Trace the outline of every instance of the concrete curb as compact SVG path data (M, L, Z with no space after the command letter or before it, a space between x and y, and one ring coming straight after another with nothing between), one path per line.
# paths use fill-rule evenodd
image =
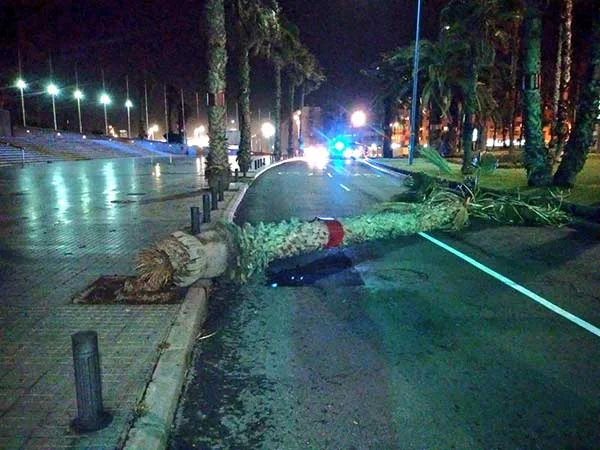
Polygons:
M163 350L155 367L151 380L147 386L143 396L144 411L129 430L123 449L128 450L162 450L167 448L170 429L178 403L181 390L185 379L190 357L196 337L207 316L208 292L210 282L199 281L190 287L168 336Z

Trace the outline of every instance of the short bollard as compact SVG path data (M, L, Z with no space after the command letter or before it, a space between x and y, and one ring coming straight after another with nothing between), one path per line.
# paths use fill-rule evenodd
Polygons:
M211 210L218 210L218 203L217 188L213 186L211 189Z
M106 427L112 420L111 414L103 410L101 373L98 346L97 333L93 331L82 331L72 335L72 347L74 366L78 415L72 422L73 429L79 433L92 432Z
M210 216L211 206L210 201L210 194L206 193L202 195L203 201L203 220L202 218L203 223L209 223L211 219Z
M200 227L200 208L195 206L190 208L191 210L191 231L193 235L198 234L201 232Z
M218 201L224 201L224 189L223 184L221 180L219 180L217 185L218 195Z
M239 169L235 169L234 174L234 175L235 182L238 182L239 173Z

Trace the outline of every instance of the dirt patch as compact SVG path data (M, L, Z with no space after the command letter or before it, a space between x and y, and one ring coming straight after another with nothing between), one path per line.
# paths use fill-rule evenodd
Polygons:
M127 291L125 288L125 283L134 279L134 277L128 276L118 276L102 276L96 280L81 292L72 297L73 303L80 304L167 304L180 303L184 297L186 289L177 287L167 288L155 292L143 291Z

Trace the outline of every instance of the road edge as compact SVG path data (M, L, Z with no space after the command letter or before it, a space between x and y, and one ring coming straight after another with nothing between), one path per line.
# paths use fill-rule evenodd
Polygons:
M153 372L151 381L147 385L138 409L139 415L130 428L123 446L122 450L163 450L167 447L171 425L174 418L182 388L189 365L189 361L195 340L203 323L206 319L208 311L208 291L210 287L210 280L200 280L192 285L188 290L180 309L166 340Z

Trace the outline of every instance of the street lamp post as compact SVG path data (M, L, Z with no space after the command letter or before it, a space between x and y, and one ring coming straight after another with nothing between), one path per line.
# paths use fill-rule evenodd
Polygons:
M53 111L54 126L54 130L57 131L57 121L56 114L55 101L55 97L58 93L59 91L57 86L52 83L47 87L47 91L50 96L51 94Z
M100 102L103 106L104 110L105 130L105 135L108 135L108 131L107 110L107 106L111 101L110 97L106 93L102 93L100 97Z
M125 105L127 109L127 113L128 129L128 138L131 138L131 132L130 113L130 109L133 105L131 101L132 100L127 99Z
M22 79L18 79L16 85L18 89L19 87L21 97L22 115L23 122L23 126L26 127L26 117L25 113L24 94L24 90L27 86L26 82Z
M79 124L79 130L81 134L82 132L82 123L81 110L80 103L82 98L83 100L83 94L81 90L77 89L74 93L74 98L76 99L77 103L78 114Z
M421 0L418 0L417 11L416 34L414 56L413 81L411 112L410 125L411 129L408 159L409 165L412 165L413 161L416 136L416 109L418 101L417 96L419 61L419 43L420 27L421 5Z

